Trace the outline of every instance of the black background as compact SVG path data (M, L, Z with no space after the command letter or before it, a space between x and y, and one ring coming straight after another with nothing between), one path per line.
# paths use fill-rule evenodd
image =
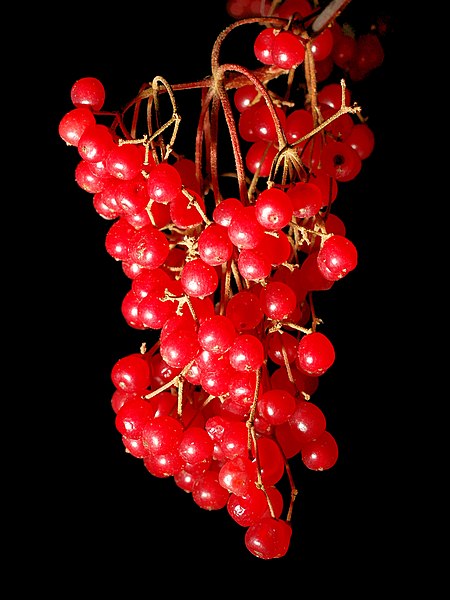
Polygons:
M119 265L105 252L104 239L109 225L94 212L91 196L79 188L73 179L78 154L58 137L58 123L71 107L70 87L83 76L97 76L106 87L106 108L117 109L133 97L141 85L159 74L172 83L199 79L209 74L210 50L217 35L231 20L222 1L202 6L161 4L95 12L88 7L73 6L54 23L44 21L29 41L29 60L36 63L32 76L35 93L30 105L41 128L35 159L38 194L29 200L38 204L33 230L36 235L35 250L39 256L39 283L32 286L33 307L29 306L34 377L39 396L30 413L38 441L33 443L40 460L28 458L28 469L36 470L39 484L32 489L37 510L33 519L35 543L48 540L60 573L98 577L99 562L119 579L143 579L167 567L175 574L186 565L196 565L191 575L195 582L212 565L224 575L226 567L260 568L262 561L249 554L244 545L244 531L224 511L205 512L171 481L153 478L138 459L126 454L115 426L110 401L113 389L109 375L113 364L120 356L136 351L146 334L129 329L120 314L120 304L129 284ZM365 30L379 15L391 16L391 30L384 41L385 63L364 82L349 85L376 137L375 149L355 181L340 185L336 208L360 254L358 269L319 298L324 327L336 346L336 364L321 382L315 399L327 415L328 427L339 442L340 456L335 468L323 473L310 472L299 462L293 462L299 494L294 511L292 545L285 559L263 563L273 574L285 564L306 580L333 573L333 583L353 587L355 575L377 579L382 561L384 577L394 564L378 555L380 545L394 555L401 542L387 523L402 516L395 494L398 423L389 399L394 389L388 373L399 343L394 337L387 345L384 334L396 312L396 273L388 257L385 214L397 211L397 193L391 170L398 156L395 104L400 93L399 72L401 63L400 26L392 1L354 0L346 10L348 21ZM189 116L181 124L180 139L188 140ZM249 53L249 48L232 48L230 52Z

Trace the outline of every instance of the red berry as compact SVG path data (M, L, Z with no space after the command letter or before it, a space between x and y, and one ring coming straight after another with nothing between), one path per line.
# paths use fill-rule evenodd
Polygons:
M280 68L289 70L297 67L304 62L305 56L305 47L300 37L289 31L281 31L275 38L271 49L272 63Z
M77 107L84 106L96 112L101 110L105 101L105 90L101 81L94 77L85 77L76 81L72 86L70 93L72 103Z
M150 372L148 364L141 354L133 353L122 358L117 361L112 368L111 377L113 383L115 387L124 391L129 392L139 391L148 387L150 383Z
M181 192L182 184L182 179L178 170L172 165L165 162L161 162L150 171L148 180L147 181L149 196L151 200L165 204L170 202Z
M265 230L269 230L278 231L282 229L289 223L292 218L293 209L290 198L287 193L280 189L273 187L261 192L257 198L255 204L255 215L257 220Z
M199 258L196 258L186 263L183 268L180 281L184 292L189 296L201 298L214 293L218 285L218 275L216 269Z
M250 552L259 558L266 560L282 557L286 555L289 548L292 534L292 530L290 526L286 521L269 517L264 517L249 527L245 534L245 545Z
M71 110L63 116L58 125L58 132L63 141L70 145L77 147L81 136L88 128L96 124L95 116L93 115L92 111L85 107L80 107Z
M301 452L302 461L306 467L312 470L319 471L330 469L336 464L338 457L338 446L336 440L328 431L324 431L320 436L306 444L302 447Z
M307 374L317 376L323 375L332 365L335 359L335 352L334 347L328 337L320 332L314 332L304 336L300 340L298 347L298 366Z
M358 260L358 253L356 248L352 242L343 235L336 234L326 238L317 254L317 261L318 267L325 279L332 281L336 281L342 278L356 268Z

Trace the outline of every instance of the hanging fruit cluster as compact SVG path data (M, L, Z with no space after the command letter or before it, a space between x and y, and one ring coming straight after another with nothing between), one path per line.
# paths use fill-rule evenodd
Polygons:
M384 60L379 38L351 37L336 20L349 1L334 1L322 10L308 0L269 3L229 0L226 8L235 21L218 36L211 53L211 76L198 82L172 84L156 75L122 111L104 111L106 92L100 79L88 76L74 82L70 94L73 107L59 121L59 137L80 154L75 171L75 182L91 196L95 213L111 223L104 242L107 253L121 265L130 285L120 308L129 327L142 332L142 345L133 353L118 358L110 371L114 390L111 401L117 429L126 451L141 461L150 474L158 478L171 478L202 510L226 510L243 529L244 544L252 554L263 559L281 558L288 552L292 534L291 521L297 490L289 461L298 454L307 469L320 471L332 468L338 459L338 445L314 396L320 380L335 362L335 349L314 306L315 293L330 290L357 267L358 251L346 234L345 224L332 209L346 182L355 179L374 148L374 135L345 82L364 77ZM255 69L219 60L224 44L240 29L248 27L248 46L260 66ZM193 157L177 153L177 145L184 118L197 122ZM176 97L179 91L201 94L199 114L179 115ZM330 65L342 67L343 75L339 81L327 81ZM281 495L280 482L286 479L291 490L287 499Z

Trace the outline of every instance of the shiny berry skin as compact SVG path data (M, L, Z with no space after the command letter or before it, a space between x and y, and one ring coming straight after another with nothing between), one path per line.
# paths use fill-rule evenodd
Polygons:
M331 53L333 49L334 42L333 37L331 30L327 28L314 38L311 45L311 49L313 56L316 61L321 61L327 58Z
M174 367L183 368L193 360L200 349L196 332L184 328L180 328L170 333L161 341L160 352L163 359L169 366Z
M198 206L201 211L205 212L205 204L203 198L195 190L186 188L185 189L189 194L189 198L185 193L180 192L173 198L169 204L169 212L172 223L178 227L185 229L202 224L203 220L202 216L197 207ZM191 196L196 201L191 203Z
M249 107L257 95L257 90L254 85L250 84L242 86L235 91L233 98L234 104L238 111L242 112Z
M279 425L287 421L294 411L296 407L296 400L290 393L285 390L273 388L264 392L259 398L257 404L257 409L260 415L268 422L273 425Z
M294 216L301 218L299 219L312 217L317 214L324 204L321 190L313 181L305 182L296 182L287 190L286 195L290 198Z
M335 359L335 352L334 347L328 337L320 332L314 332L304 336L300 340L298 347L298 365L300 369L309 375L319 376L324 374L333 364Z
M134 353L119 359L114 365L111 372L111 378L115 387L123 391L130 392L138 391L147 388L150 383L150 370L147 362L141 354Z
M238 371L255 371L261 367L264 361L265 356L263 344L256 336L243 333L235 338L228 352L231 366Z
M269 319L278 320L288 319L295 309L297 305L297 296L291 287L287 284L280 281L269 281L269 283L262 289L259 297L262 310Z
M104 86L100 80L94 77L84 77L77 80L72 86L70 93L71 100L74 106L77 107L84 106L95 112L100 111L103 107L106 95Z
M96 124L96 120L95 117L90 109L85 107L79 107L71 110L63 116L58 125L58 132L63 141L64 141L69 145L77 147L81 136L86 130L88 128Z
M182 439L184 432L183 426L179 420L169 415L162 415L148 420L142 430L142 439L144 444L148 449L150 454L159 455L165 455L173 452L177 452Z
M207 350L215 354L223 354L230 348L237 334L232 321L226 315L215 315L209 318L208 318L199 326L198 333L199 342L203 349Z
M117 145L115 144L109 153L106 162L107 171L113 176L122 180L131 180L139 174L142 168L142 156L137 146L129 144Z
M198 238L198 249L200 258L206 263L213 266L218 266L228 261L232 256L234 247L228 235L227 228L216 223L212 223L201 232Z
M273 160L274 160L278 151L275 145L269 143L263 140L258 140L253 143L248 150L245 156L245 162L246 166L251 173L254 174L258 172L261 177L265 177L269 176Z
M214 442L203 427L195 426L189 426L184 432L178 448L178 451L186 463L195 464L212 459L214 446Z
M243 205L239 199L231 197L223 200L214 208L213 213L213 219L215 223L224 227L228 227L236 214L243 209Z
M256 328L262 320L264 315L258 296L251 292L245 290L235 294L228 302L226 309L226 316L230 318L238 332L247 331Z
M252 461L248 457L242 456L237 456L235 458L225 461L221 467L218 476L220 484L231 493L242 496L248 493L250 489L254 487L254 470Z
M358 259L358 253L356 247L349 239L344 236L335 234L326 239L317 254L317 264L320 271L324 278L331 281L336 281L342 278L357 267Z
M269 230L278 231L284 228L292 218L293 208L289 197L283 190L274 187L261 191L255 203L255 215L257 220L265 230Z
M336 463L338 459L339 449L336 441L329 431L324 431L321 435L303 446L301 450L301 457L304 464L308 469L316 471L322 471L332 468Z
M85 191L94 194L103 191L106 184L106 179L95 174L91 167L91 163L84 160L81 160L76 167L75 172L75 180L79 187Z
M340 109L342 102L342 86L338 83L329 83L321 88L318 92L317 98L320 104L326 105L336 110ZM346 105L349 106L351 101L351 93L348 87L345 88L344 96Z
M216 270L212 265L205 263L201 258L197 258L186 263L183 268L180 281L184 292L189 296L200 298L207 296L214 293L218 285L218 275Z
M301 449L307 443L320 436L326 430L326 418L322 410L314 403L309 400L298 399L294 410L288 418L287 422L293 439L298 443Z
M286 521L269 517L264 517L249 527L245 534L245 545L250 552L257 557L266 560L281 558L286 555L289 548L292 535L292 528Z
M254 42L254 46L253 50L256 57L260 62L266 65L274 65L272 53L273 46L276 36L276 30L272 28L266 28L261 31L257 36Z
M169 252L169 244L167 239L163 232L162 232L151 224L136 231L129 240L129 248L128 259L144 267L152 269L161 267L168 256Z
M368 158L373 152L375 144L375 137L373 132L366 123L359 123L354 125L351 131L345 140L358 154L362 160Z
M360 156L356 150L348 143L344 141L330 141L323 146L322 155L322 168L326 174L334 178L339 182L345 182L353 180L358 175L361 170L362 164Z
M77 147L81 158L89 162L96 163L106 160L114 145L113 138L109 128L102 124L95 124L87 128L80 137Z
M192 497L195 503L201 508L208 510L219 510L226 506L230 494L219 482L218 477L218 473L210 470L208 470L195 481L192 490Z
M261 519L267 509L267 501L264 492L254 486L250 486L245 494L239 495L231 493L227 503L227 509L228 513L234 521L243 527L248 527Z
M236 214L234 216L227 230L229 238L234 245L240 249L244 248L249 249L255 248L264 238L264 228L257 219L256 207L253 205L244 208Z
M131 440L140 439L143 430L146 424L154 415L154 410L151 404L146 400L139 398L132 398L123 404L121 408L117 412L115 418L115 425L118 431L124 436Z
M287 69L296 68L304 62L305 56L305 47L299 36L296 35L289 31L281 31L275 38L271 49L271 53L273 64L283 69Z
M149 195L150 199L160 203L166 204L172 201L182 189L182 180L181 175L177 169L172 165L166 162L162 162L155 166L150 172L147 182Z

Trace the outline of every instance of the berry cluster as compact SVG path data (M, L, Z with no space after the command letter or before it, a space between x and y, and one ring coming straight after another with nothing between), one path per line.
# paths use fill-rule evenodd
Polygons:
M339 68L350 81L359 81L366 78L372 71L381 66L384 60L384 50L380 39L385 33L387 25L381 18L377 24L371 26L367 31L359 32L348 22L340 22L338 18L333 18L329 25L317 35L311 48L315 56L315 64L317 81L324 81L329 78L335 68ZM289 19L295 16L305 28L314 21L320 9L316 9L318 3L311 0L288 0L272 3L268 0L227 0L227 12L234 19L250 18L261 14L276 16ZM342 11L342 5L348 4L350 0L335 2ZM263 12L260 11L263 4Z
M328 82L319 90L315 64L336 49L335 20L331 16L319 31L314 30L315 19L303 19L302 10L310 3L286 1L271 15L239 19L220 34L212 51L212 76L199 82L171 85L161 76L154 77L122 111L104 111L106 94L102 82L93 76L76 80L71 89L72 108L59 120L59 137L80 154L74 177L78 185L92 196L94 210L110 224L105 241L106 252L121 265L130 285L121 305L123 317L131 328L156 335L150 348L145 340L136 352L120 357L110 371L114 390L111 401L117 428L127 452L142 461L149 473L158 478L171 478L202 510L226 509L233 520L245 529L245 545L254 556L267 560L285 556L290 546L292 513L297 491L289 460L298 455L306 468L320 472L335 466L339 448L321 408L311 400L320 380L335 362L335 346L323 330L313 302L316 292L329 290L357 266L358 254L341 219L332 210L342 183L355 179L374 146L374 136L344 82ZM201 101L193 159L175 151L181 120L175 98L179 90L201 90ZM250 47L261 66L257 70L218 61L222 46L235 29L259 23L259 34L249 35ZM293 80L299 73L305 83L302 101L296 101ZM283 77L287 85L283 94L271 87ZM287 500L279 490L284 480L291 487ZM221 167L231 155L232 167L224 172Z

